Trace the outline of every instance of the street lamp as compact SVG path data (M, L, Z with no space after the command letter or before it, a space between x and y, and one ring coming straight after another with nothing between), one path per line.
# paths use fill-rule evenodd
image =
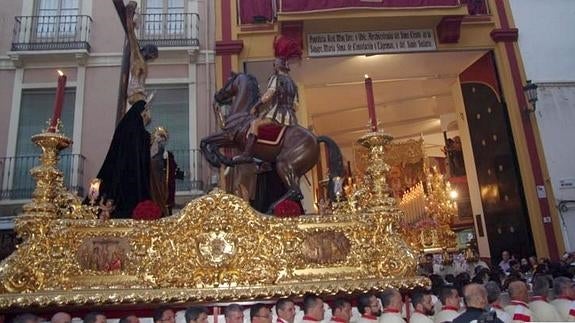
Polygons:
M528 100L528 104L525 108L527 112L535 112L536 108L536 101L538 100L538 96L537 89L538 88L537 84L530 82L532 81L527 79L526 84L523 88L523 90Z

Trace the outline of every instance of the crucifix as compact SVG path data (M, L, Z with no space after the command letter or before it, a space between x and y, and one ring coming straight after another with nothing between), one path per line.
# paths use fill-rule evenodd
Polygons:
M145 89L145 83L148 72L147 62L158 58L158 47L150 43L140 48L135 32L136 24L134 17L136 13L137 3L131 0L127 5L123 5L123 0L113 0L113 2L125 32L126 37L123 52L117 110L116 125L119 122L126 111L126 100L131 105L141 100L148 101L149 97Z
M116 126L118 124L124 114L126 110L126 100L130 66L130 44L127 37L128 30L126 20L126 7L123 2L123 0L112 0L121 23L125 32L126 37L124 44L121 65L121 70L119 86L118 99L117 103Z

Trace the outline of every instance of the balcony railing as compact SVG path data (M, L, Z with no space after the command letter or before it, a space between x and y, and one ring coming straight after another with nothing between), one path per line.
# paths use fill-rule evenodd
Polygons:
M32 156L4 157L0 158L0 200L22 200L31 199L36 184L29 172L33 167L40 165L40 156ZM183 172L184 176L183 180L176 180L176 192L195 192L203 190L203 182L201 178L202 172L202 157L200 151L196 149L189 150L171 150L178 166ZM65 154L60 157L58 167L64 174L64 184L70 191L75 192L81 196L84 194L84 169L85 157L77 154Z
M174 158L178 166L184 173L184 180L176 180L176 192L186 192L199 191L203 190L203 181L201 180L202 168L202 156L199 150L195 149L189 150L169 150L174 154Z
M159 47L199 47L199 15L196 13L159 13L157 14L141 14L139 21L139 39L140 45L150 44L154 44Z
M12 51L54 50L82 49L86 50L90 49L89 39L92 20L91 16L81 15L64 15L60 16L19 16L15 17L15 21L12 45Z
M31 199L36 184L29 172L33 167L40 165L40 156L32 156L4 157L0 158L0 200L16 200ZM84 190L82 185L84 178L84 167L85 157L78 154L65 154L60 157L58 168L64 172L64 184L70 191L75 192L79 195L84 195Z
M467 5L470 17L471 16L475 16L488 15L490 14L489 9L487 2L487 0L461 0L461 3Z

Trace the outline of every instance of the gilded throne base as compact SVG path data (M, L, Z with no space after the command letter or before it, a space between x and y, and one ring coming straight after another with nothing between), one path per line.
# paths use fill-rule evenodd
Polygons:
M33 201L16 220L16 231L24 240L14 253L0 264L0 308L39 306L115 305L145 303L184 303L252 300L301 295L307 292L322 294L352 293L389 287L408 288L429 284L427 279L415 276L417 260L415 254L395 231L398 210L386 198L377 199L385 181L363 192L366 203L363 210L329 216L306 216L298 218L274 218L257 213L238 197L215 191L188 204L180 214L154 221L118 220L97 221L93 208L81 205L62 187L62 174L56 167L58 151L68 146L71 141L60 134L44 133L33 139L43 150L42 165L32 171L38 182Z

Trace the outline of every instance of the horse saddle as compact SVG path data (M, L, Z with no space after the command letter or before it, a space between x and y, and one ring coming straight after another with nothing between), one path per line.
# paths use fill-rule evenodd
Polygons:
M281 142L285 133L287 126L279 124L275 124L267 124L263 125L258 128L258 134L257 143L260 144L270 145L272 146L279 145Z

